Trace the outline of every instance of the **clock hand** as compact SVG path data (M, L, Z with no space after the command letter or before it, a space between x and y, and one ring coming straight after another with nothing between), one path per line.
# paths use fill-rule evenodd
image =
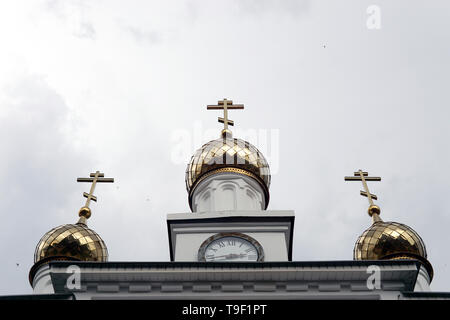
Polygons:
M234 259L243 257L247 255L247 254L242 253L240 254L231 254L226 258L230 259Z
M214 259L220 258L220 260L225 259L234 259L243 257L247 255L248 254L243 253L239 254L235 254L231 253L231 254L224 255L211 257L210 259L216 260Z
M210 259L215 259L220 258L225 259L230 256L229 253L228 255L224 255L216 256L211 257Z

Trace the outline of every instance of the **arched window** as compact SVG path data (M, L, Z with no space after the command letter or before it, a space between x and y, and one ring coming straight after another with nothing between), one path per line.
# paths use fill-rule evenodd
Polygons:
M216 209L217 211L228 210L235 210L236 208L236 186L234 183L226 182L221 184L215 194L216 194Z
M207 191L199 197L200 199L200 201L198 201L197 211L200 212L211 211L211 195L210 191Z
M248 210L257 210L262 208L257 208L257 203L258 201L256 195L252 190L248 189L246 189L246 196L248 197L248 201L246 201L246 205Z

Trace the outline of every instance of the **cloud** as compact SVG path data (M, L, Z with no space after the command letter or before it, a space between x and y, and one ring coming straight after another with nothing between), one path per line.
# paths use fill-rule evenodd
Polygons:
M89 2L82 0L59 1L55 0L47 0L44 5L45 9L59 19L64 22L66 26L70 31L73 36L80 38L95 39L96 35L96 30L89 16L90 7L89 6Z
M356 238L370 225L366 200L358 196L362 185L345 183L343 177L360 168L382 177L382 183L370 184L371 191L379 196L383 219L406 223L424 238L436 276L432 285L435 290L448 291L449 276L445 237L450 221L445 202L450 177L446 167L450 160L449 99L446 93L449 44L444 40L448 35L447 3L440 8L413 4L405 17L401 6L385 2L381 7L383 28L378 32L366 28L366 7L334 2L251 0L217 1L188 1L186 6L154 1L46 1L47 7L19 6L6 1L0 5L0 32L6 48L0 52L0 139L2 154L0 161L0 209L2 213L0 249L5 264L0 275L1 294L30 292L27 276L36 243L44 233L57 225L74 222L87 185L77 185L74 179L99 169L116 180L115 184L95 189L99 199L89 225L105 239L112 260L168 261L166 213L189 211L184 184L185 163L174 163L170 156L176 141L170 141L174 131L193 132L188 148L193 152L210 138L195 139L196 123L219 134L218 115L207 112L205 106L225 97L246 105L246 111L230 114L236 123L235 136L241 137L238 129L279 129L279 170L273 170L270 209L293 209L296 213L294 260L350 260ZM248 138L269 158L260 141ZM424 17L419 21L411 22L410 16Z
M76 221L76 210L72 213L63 212L65 207L70 206L73 195L69 181L74 181L74 172L82 172L82 167L88 164L81 153L74 150L70 142L69 109L60 95L47 85L42 76L28 75L14 81L2 91L0 122L0 136L2 140L2 157L0 157L0 192L2 196L0 203L0 210L3 218L8 218L8 225L2 224L0 235L0 252L9 256L3 260L0 294L26 293L31 290L27 280L28 272L33 263L34 247L45 232L62 223L72 223Z
M293 16L297 16L306 13L310 8L310 0L285 0L281 1L275 0L239 0L235 2L244 13L256 15L260 14L271 13L279 13L288 14Z
M132 35L135 40L139 43L145 43L153 45L154 44L158 44L162 42L162 39L161 34L156 31L150 31L139 28L134 26L126 25L122 25L121 28L126 32Z

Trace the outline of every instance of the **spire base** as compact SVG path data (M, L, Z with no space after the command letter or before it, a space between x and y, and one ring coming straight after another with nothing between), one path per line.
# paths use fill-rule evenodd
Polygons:
M379 217L381 210L379 206L375 205L371 205L368 209L368 213L371 218L372 216L373 222L375 222L382 221L380 217Z
M78 216L79 215L80 217L84 217L85 219L89 219L91 215L91 209L89 207L83 206L85 207L80 208Z
M223 129L221 132L221 137L225 139L231 139L232 137L232 133L231 131L227 129Z

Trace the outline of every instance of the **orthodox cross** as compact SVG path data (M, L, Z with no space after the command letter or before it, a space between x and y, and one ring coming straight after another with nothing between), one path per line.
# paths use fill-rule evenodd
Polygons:
M354 176L346 177L345 176L345 181L362 181L363 185L365 191L360 191L360 195L367 197L369 201L370 206L374 206L373 199L377 201L377 196L374 194L370 193L368 188L367 181L381 181L381 177L370 177L368 176L368 172L364 172L360 169L358 172L354 172Z
M210 110L224 110L224 117L218 117L218 122L223 123L224 125L224 131L228 131L228 125L234 126L234 121L229 119L228 118L228 110L231 109L244 109L244 105L242 104L233 105L233 104L232 100L228 100L224 98L223 100L219 101L218 100L218 105L207 105L207 109Z
M77 178L77 182L92 182L91 188L89 193L83 192L83 196L87 198L86 202L85 207L88 208L91 200L96 202L97 201L97 197L93 195L95 188L97 183L112 183L114 182L114 178L104 178L104 173L99 173L101 172L97 171L94 173L90 173L90 178Z

